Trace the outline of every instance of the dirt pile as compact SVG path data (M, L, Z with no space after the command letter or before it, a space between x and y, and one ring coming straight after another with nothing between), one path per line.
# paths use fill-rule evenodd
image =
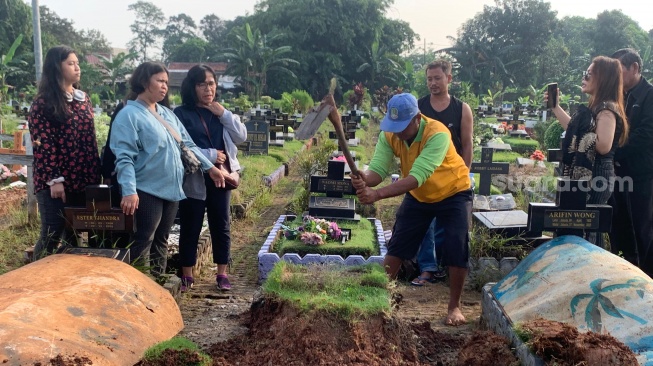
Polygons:
M521 363L512 353L509 342L506 338L499 336L492 332L488 331L478 331L472 335L471 339L463 346L458 355L457 366L475 366L496 365L517 366Z
M546 362L562 366L570 366L582 364L587 365L601 365L605 366L632 365L638 364L634 353L625 344L608 334L598 334L593 332L581 333L574 327L563 323L541 319L536 319L520 325L521 331L528 338L527 343L532 351Z
M93 363L90 359L86 357L74 356L66 356L58 355L50 360L49 363L45 364L38 362L33 365L35 366L82 366L93 365Z
M252 307L249 333L212 346L209 351L214 361L214 365L259 365L263 364L284 365L421 365L415 344L414 335L410 328L394 319L381 316L350 323L330 314L319 312L308 314L301 314L291 305L268 298L263 298L256 301Z

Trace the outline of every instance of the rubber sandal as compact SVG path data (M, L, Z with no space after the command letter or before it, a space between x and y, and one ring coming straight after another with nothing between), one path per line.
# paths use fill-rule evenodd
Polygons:
M419 276L411 282L411 285L420 287L425 285L427 283L425 282L433 283L436 281L431 277L427 278L423 277L421 275Z

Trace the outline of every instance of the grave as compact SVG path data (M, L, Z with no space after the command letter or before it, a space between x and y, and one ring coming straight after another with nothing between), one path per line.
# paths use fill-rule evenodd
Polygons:
M266 120L269 124L269 145L283 147L285 141L283 137L284 126L278 125L276 118L270 118Z
M496 163L492 162L494 149L483 146L481 156L481 162L472 162L470 172L477 174L481 174L478 193L485 196L490 195L492 176L496 174L508 174L509 170L509 163Z
M297 122L295 118L289 118L289 115L286 113L282 113L280 120L277 116L276 124L282 126L282 130L283 138L288 141L292 141L294 138L294 132L290 132L289 128L294 130Z
M516 158L516 163L518 167L532 166L536 166L542 168L546 168L544 162L528 158L527 158L520 157Z
M558 176L562 175L562 168L561 164L563 158L562 149L548 149L547 154L547 161L555 165L555 169L554 171L557 177Z
M251 120L244 123L247 130L247 137L246 141L238 145L238 149L246 155L262 154L267 155L269 151L269 126L265 121L259 120Z
M556 203L529 203L528 224L529 233L539 236L545 230L554 232L556 236L567 235L583 236L585 232L597 232L602 233L609 232L611 226L612 206L606 205L586 204L589 181L583 180L572 180L565 178L557 178Z
M621 363L631 365L653 365L653 280L631 263L576 236L567 235L558 237L539 246L524 259L510 273L497 283L489 283L483 288L482 309L483 323L497 333L509 339L523 365L544 365L543 360L534 355L514 331L515 327L538 318L565 323L578 329L581 334L590 331L600 334L610 334L636 353L637 363ZM592 365L604 364L597 359Z
M86 208L68 207L64 209L67 227L71 228L77 232L87 232L94 243L93 246L98 246L103 248L94 247L90 248L62 247L59 253L74 254L88 256L112 258L120 260L126 263L130 262L129 249L112 248L112 243L105 243L105 238L109 232L133 233L134 216L124 214L120 208L111 208L111 188L107 185L92 185L85 188L86 201Z
M343 195L356 195L355 190L349 178L345 179L345 170L346 162L332 159L328 161L328 167L327 176L311 176L309 193L325 193L327 197L311 195L309 198L309 208L308 215L315 217L329 219L342 219L359 221L361 216L355 213L355 198L344 198Z
M495 150L507 151L511 151L512 149L511 145L509 144L504 143L500 143L489 141L488 143L487 141L486 147Z

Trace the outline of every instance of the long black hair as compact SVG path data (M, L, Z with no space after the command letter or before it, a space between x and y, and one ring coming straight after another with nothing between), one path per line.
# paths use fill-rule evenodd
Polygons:
M43 98L47 107L51 112L55 120L59 122L66 120L70 116L70 112L67 103L66 91L64 89L64 80L61 68L61 63L65 61L71 54L77 54L72 48L64 45L60 45L49 49L44 60L42 75L37 94L37 98ZM74 83L73 87L77 89L80 87L78 83Z
M213 69L207 65L202 64L196 65L191 68L182 82L181 89L182 105L189 107L193 107L198 103L198 99L195 87L198 84L205 82L207 77L206 74L208 72L213 75L215 81L217 84L218 78Z
M136 100L137 96L145 91L149 85L151 77L159 73L164 72L168 75L170 74L167 69L162 63L146 61L138 66L131 75L130 81L130 91L125 100ZM167 107L169 107L169 93L166 93L164 99L158 103Z

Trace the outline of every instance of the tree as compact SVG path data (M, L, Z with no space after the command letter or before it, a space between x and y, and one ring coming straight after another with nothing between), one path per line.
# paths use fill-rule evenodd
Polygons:
M6 54L0 56L0 105L6 97L8 92L9 86L6 82L6 77L12 75L21 70L12 64L13 59L16 51L22 41L23 37L24 36L20 35L14 41L10 47Z
M334 1L314 0L261 0L255 7L255 13L245 20L254 28L260 29L263 34L278 32L284 35L276 40L274 46L292 45L292 58L300 63L291 70L297 75L301 88L309 92L314 99L321 99L328 88L330 79L335 76L340 80L339 85L346 91L360 80L361 76L356 70L359 66L368 61L366 49L359 45L372 45L378 32L379 44L384 45L389 53L397 55L411 48L413 44L414 33L406 23L389 19L384 15L394 0L338 0ZM292 79L276 79L268 88L272 91L280 90L279 85L292 82ZM341 90L335 90L339 99Z
M371 47L367 48L367 54L366 61L358 67L356 71L360 73L364 71L368 71L365 82L373 91L384 85L389 84L385 81L390 81L392 85L396 85L397 76L401 73L400 64L395 60L399 57L390 53L386 47L379 45L378 35L375 40L372 42Z
M111 53L111 46L106 38L103 33L96 29L89 29L87 30L82 30L80 33L80 40L81 44L77 48L80 53L84 55L92 54L97 53Z
M0 54L11 47L13 41L21 35L29 39L31 36L31 8L22 0L0 0Z
M462 72L460 76L465 80L473 83L477 92L486 89L488 85L500 82L504 88L510 85L525 87L532 84L537 66L537 59L543 51L557 23L556 12L551 10L549 3L538 0L495 0L495 6L485 6L483 11L465 23L459 32L453 47L445 51L454 56Z
M179 47L190 39L196 38L197 27L193 19L189 16L183 13L175 16L171 16L168 21L167 26L160 33L163 39L162 53L162 57L166 62L170 62L170 57L176 50Z
M207 60L207 56L208 43L202 39L198 37L194 37L186 41L182 44L176 47L172 53L167 57L168 62L203 62Z
M596 28L593 35L594 56L599 55L610 55L615 51L621 48L630 47L641 51L646 50L649 45L649 41L648 34L631 18L624 14L619 10L606 11L598 14L596 21Z
M236 47L226 49L222 56L229 64L228 69L224 72L227 74L240 76L245 82L246 88L256 101L266 90L267 86L267 78L268 72L276 72L286 74L294 79L297 76L286 66L290 65L298 65L299 61L283 56L291 52L291 46L270 47L267 42L272 43L282 35L277 33L263 35L259 29L252 30L248 22L241 30L235 33L235 36L238 41Z
M116 99L116 83L119 78L124 78L127 74L131 72L132 68L129 64L129 62L138 56L132 53L126 54L122 52L111 58L100 56L102 62L101 66L109 80L111 84L110 99Z
M135 37L129 42L130 51L140 55L142 62L149 60L148 50L156 49L161 33L156 24L161 24L165 19L164 15L161 9L152 3L146 1L140 0L135 3L128 6L128 10L134 12L136 16L136 20L131 24L130 28Z

